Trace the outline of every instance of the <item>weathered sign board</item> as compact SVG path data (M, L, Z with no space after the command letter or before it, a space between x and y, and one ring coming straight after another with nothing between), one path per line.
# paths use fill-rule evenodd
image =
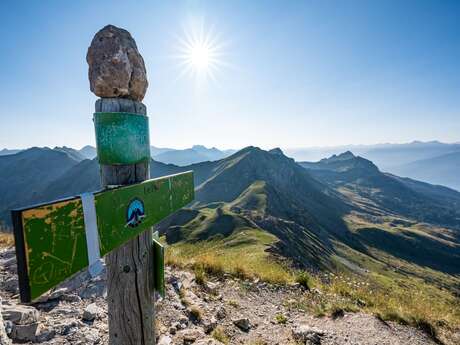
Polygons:
M115 188L43 204L12 211L17 257L21 302L32 301L81 270L89 266L93 260L103 256L154 225L175 211L191 202L194 196L193 172L187 172L179 174L148 180L137 184ZM158 258L164 254L159 251Z

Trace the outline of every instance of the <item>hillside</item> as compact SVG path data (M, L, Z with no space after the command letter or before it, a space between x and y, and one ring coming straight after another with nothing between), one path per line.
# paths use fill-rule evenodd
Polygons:
M99 190L101 187L100 183L99 166L96 160L84 159L80 161L73 151L69 150L42 148L34 148L12 155L0 156L0 223L5 223L8 227L11 223L10 214L11 209L42 202L50 201L66 197L78 195L85 192ZM151 160L151 178L158 177L188 170L173 165L169 165Z
M330 158L322 160L316 163L303 162L299 163L319 180L347 196L349 201L368 212L372 212L380 214L392 214L405 216L423 222L460 228L460 193L445 187L435 186L409 179L404 179L387 173L383 173L369 160L354 155L349 151L339 155L335 155Z
M287 157L278 149L267 152L250 146L221 161L194 165L198 168L196 203L193 210L184 209L158 226L173 251L172 262L177 265L194 265L201 262L205 265L217 265L237 274L242 270L247 274L276 282L290 280L287 275L293 267L306 268L312 272L324 271L343 272L347 275L363 277L376 289L387 296L384 313L389 320L403 312L407 321L417 315L433 322L446 314L454 325L460 326L460 309L445 311L453 296L460 294L460 269L457 263L460 259L459 225L458 220L460 193L453 190L383 173L371 162L349 152L314 163L303 163L303 168ZM402 299L406 301L403 311L397 311L392 303ZM414 299L409 292L413 289L419 291L421 297ZM429 301L434 299L438 300L435 313Z
M29 204L47 200L47 196L45 192L46 187L64 174L70 169L78 164L78 160L72 157L67 153L59 150L54 150L47 148L32 148L12 155L0 156L0 218L9 222L9 209L15 207L24 206Z

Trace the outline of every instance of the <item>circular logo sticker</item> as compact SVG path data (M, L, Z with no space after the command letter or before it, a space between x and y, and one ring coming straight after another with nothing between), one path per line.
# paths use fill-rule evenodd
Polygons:
M133 199L128 206L126 218L127 221L126 226L132 227L137 227L142 221L145 217L145 213L144 206L143 202L139 199Z

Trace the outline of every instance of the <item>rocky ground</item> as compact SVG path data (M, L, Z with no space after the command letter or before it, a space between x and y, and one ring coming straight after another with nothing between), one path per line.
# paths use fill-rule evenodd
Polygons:
M172 270L168 268L166 272L167 290L166 299L156 301L158 345L177 344L249 344L257 345L268 344L363 345L436 344L420 330L388 322L383 322L372 316L360 313L340 315L334 319L328 317L316 318L294 307L301 296L321 291L306 292L298 285L279 287L256 281L242 281L231 276L198 284L193 273L181 270ZM106 293L104 274L92 279L84 272L46 296L38 303L29 306L19 305L15 255L13 249L0 249L0 279L1 313L5 327L3 338L0 330L0 343L34 343L59 345L70 344L108 344Z

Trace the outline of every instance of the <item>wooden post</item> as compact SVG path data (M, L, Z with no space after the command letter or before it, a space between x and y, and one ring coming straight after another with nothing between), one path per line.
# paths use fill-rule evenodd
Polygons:
M155 341L154 329L153 280L153 263L152 232L148 230L106 255L108 293L109 339L110 345L153 345ZM143 59L132 36L128 31L108 24L94 36L86 56L89 67L88 73L91 91L101 98L95 104L95 113L120 113L120 121L126 120L126 114L133 116L131 124L138 115L146 115L146 107L141 103L148 87L147 75ZM117 138L125 142L124 146L117 146L114 141L116 136L109 126L103 136L96 127L96 134L102 186L108 188L112 186L128 185L141 182L149 178L149 165L150 161L148 131L148 125L142 128L146 133L136 126L125 132L129 137ZM101 156L102 152L109 153L108 157ZM139 146L141 149L140 157L137 155ZM124 155L124 150L128 151L128 156ZM126 231L125 227L117 230ZM105 146L108 141L113 141Z
M153 256L152 249L152 231L147 231L110 253L106 257L108 293L109 339L110 345L150 345L155 344L154 324L154 301L152 291ZM140 182L149 178L149 163L141 163L132 165L100 165L102 186L106 187L114 185L127 185ZM103 98L96 100L95 112L128 112L146 115L146 108L141 102L120 98Z

